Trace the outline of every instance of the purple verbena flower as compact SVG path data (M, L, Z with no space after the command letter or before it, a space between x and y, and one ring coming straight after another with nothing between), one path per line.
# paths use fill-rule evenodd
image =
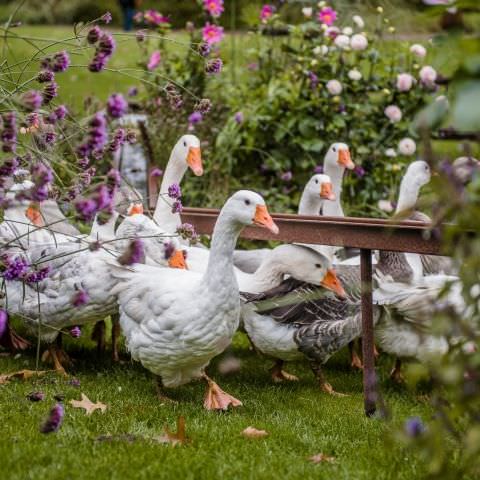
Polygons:
M191 125L194 125L201 122L203 118L203 116L200 112L196 111L194 111L190 116L189 114L188 120Z
M48 266L36 271L32 271L27 274L25 278L25 281L30 284L34 283L38 283L44 280L48 277L51 272L49 266Z
M57 136L55 132L46 132L44 136L44 140L47 145L51 145L54 143L55 143Z
M216 58L211 60L210 60L206 63L205 70L206 73L212 75L217 74L221 72L223 66L223 62L220 58Z
M68 54L66 51L62 51L54 54L52 66L52 70L55 72L62 72L66 71L70 64L70 59Z
M30 198L35 201L45 201L48 197L48 186L52 183L54 178L52 169L48 166L41 162L37 162L31 169L31 179L34 185L30 191Z
M29 400L33 402L36 402L43 401L45 397L45 395L43 392L39 391L33 391L35 392L31 392L25 397Z
M114 118L119 118L123 116L126 112L128 108L128 104L122 94L118 93L114 93L108 98L107 103L107 111L110 116Z
M181 213L183 209L183 206L180 199L178 199L173 202L171 211L173 212L171 213Z
M80 387L80 380L76 378L74 378L69 381L69 384L74 387Z
M110 193L113 195L114 191L120 186L121 182L121 176L120 172L116 169L112 168L107 174L107 184L109 188Z
M366 172L365 173L365 169L362 166L358 165L356 165L354 169L354 173L360 178L364 176Z
M43 99L41 93L35 90L31 90L27 92L22 96L22 102L24 105L28 110L37 110L42 105Z
M8 314L5 310L0 308L0 339L1 339L7 330L8 326Z
M44 70L40 71L37 77L37 81L40 83L45 83L53 81L55 77L53 72L49 70Z
M71 300L72 305L75 307L79 307L83 305L87 304L90 298L87 291L82 289L83 290L78 290L74 295Z
M53 98L57 97L58 93L58 86L56 82L52 81L45 86L43 92L43 103L46 105L50 103Z
M116 46L115 41L110 33L103 33L99 41L99 45L98 47L100 52L108 56L112 55L114 51Z
M78 325L73 327L72 327L69 332L71 337L76 339L80 337L81 335L81 329Z
M166 261L167 260L173 255L176 249L174 243L172 242L168 242L164 244L165 248L164 253Z
M75 202L75 208L80 218L85 221L91 221L94 217L97 211L97 205L95 201L91 199L80 199Z
M168 187L168 196L173 199L177 199L181 197L181 190L179 185L175 183Z
M183 223L176 229L176 233L180 235L183 239L188 240L189 240L191 244L193 244L197 242L199 237L195 230L194 226L188 223Z
M194 107L196 111L198 111L203 115L205 115L209 113L212 107L212 103L210 99L206 98L202 98Z
M128 130L126 136L126 141L130 144L134 144L138 141L137 140L136 132L132 130Z
M2 151L7 153L10 152L15 152L16 148L17 140L17 133L16 112L7 112L2 115L3 125L3 129L1 133Z
M118 258L118 262L122 265L131 265L137 263L143 262L145 257L144 252L144 248L143 241L137 238L132 240L124 253Z
M124 143L126 139L126 133L124 129L122 128L118 128L120 129L116 129L114 133L113 138L109 145L108 150L113 153L117 151Z
M87 42L92 45L96 43L99 39L102 34L102 30L97 26L95 25L88 31L87 36Z
M102 71L105 67L108 61L109 57L103 53L99 52L96 52L93 58L88 67L91 72L94 73Z
M425 426L420 418L416 416L417 417L411 417L406 421L404 426L405 432L409 437L416 438L423 434L425 430Z
M52 409L47 419L40 429L40 433L48 433L57 432L61 426L63 421L64 413L64 408L61 403L57 403Z
M293 176L292 172L291 171L287 171L282 174L281 175L280 177L282 181L289 182L292 180Z
M154 167L150 172L150 176L155 177L160 177L162 176L164 172L160 168L156 167Z
M322 174L324 172L324 168L323 165L317 165L316 167L315 165L314 172L316 174Z
M138 88L134 86L128 89L128 93L127 93L129 97L133 97L138 95Z
M10 177L15 171L18 167L19 166L19 162L18 158L14 157L8 159L7 160L6 158L0 166L0 177Z
M68 110L65 105L60 105L54 110L54 114L55 114L57 120L61 120L65 119L66 115L68 114Z
M38 113L36 112L31 112L33 113L29 113L25 118L25 121L28 127L38 128L40 124L40 118Z
M4 270L1 275L4 279L8 281L17 280L21 280L26 274L28 272L29 264L25 258L21 256L17 256L13 258L4 257Z
M319 83L319 79L317 75L313 72L309 71L307 75L308 75L309 80L311 89L315 89L318 85Z
M112 21L112 17L111 13L107 11L105 14L104 13L100 19L102 21L106 24L108 24Z
M244 119L244 115L243 112L239 111L235 113L234 118L235 122L238 124L239 124L243 123Z
M97 187L95 192L92 198L93 198L96 203L96 207L97 211L102 210L110 210L112 205L112 196L107 185L102 184Z
M211 48L210 44L206 42L202 42L198 47L198 52L201 56L205 58L208 57L211 52Z

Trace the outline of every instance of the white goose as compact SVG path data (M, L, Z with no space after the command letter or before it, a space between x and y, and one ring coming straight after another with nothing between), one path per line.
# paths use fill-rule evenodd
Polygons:
M342 181L345 169L354 169L354 164L351 158L349 147L344 143L334 143L329 148L324 158L324 174L330 178L331 188L328 192L331 198L328 198L327 191L324 191L326 195L322 198L329 201L321 201L315 189L317 179L320 183L320 178L315 175L310 179L305 188L299 206L298 213L304 215L313 215L344 216L343 210L341 204ZM248 273L253 273L259 266L262 261L269 251L268 249L253 249L251 250L236 250L234 257L235 265L240 269ZM317 249L331 258L338 247L324 247Z
M150 266L140 265L128 269L111 266L112 274L119 282L115 289L120 307L120 322L132 357L157 376L158 395L163 398L162 387L175 387L187 383L196 378L203 378L208 384L204 405L208 409L226 409L229 405L238 406L241 402L224 392L205 374L204 370L212 358L222 352L229 344L239 324L240 302L238 286L233 269L233 253L238 236L245 225L256 225L265 227L276 233L278 229L269 215L262 197L255 193L243 190L232 195L222 209L215 226L207 271L203 274L190 271L156 269Z

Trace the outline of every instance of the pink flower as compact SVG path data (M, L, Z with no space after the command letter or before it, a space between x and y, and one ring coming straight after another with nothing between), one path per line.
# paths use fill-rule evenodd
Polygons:
M331 95L338 95L342 92L343 88L341 83L337 80L336 79L332 79L327 82L326 87L328 91Z
M223 0L204 0L204 9L209 12L209 13L212 17L217 18L223 13L224 9L223 4Z
M276 9L274 5L265 4L262 8L260 14L260 18L263 23L265 23L272 17L275 12Z
M384 112L387 117L393 123L399 122L402 118L402 113L399 107L395 105L390 105L386 107Z
M407 73L403 73L398 75L397 76L397 80L396 85L397 89L401 92L405 92L409 91L412 87L414 82L414 80L413 76Z
M145 12L144 16L144 20L149 23L153 25L158 25L168 23L170 22L168 18L159 13L158 11L150 9Z
M352 36L350 41L351 47L354 50L364 50L366 49L368 45L368 41L366 37L364 35L360 34L356 34Z
M337 12L330 7L323 7L318 13L318 21L328 26L330 26L336 21L337 17Z
M150 59L147 66L148 70L154 70L160 64L161 60L161 55L160 51L154 51L151 55Z
M210 45L221 42L224 35L224 31L222 27L212 24L208 23L203 27L202 32L203 40Z
M424 58L425 57L427 53L426 48L419 44L415 44L410 47L410 52L416 56L420 58Z
M416 144L414 140L408 137L404 137L406 138L401 139L398 145L398 149L401 154L407 156L412 155L415 153L416 149Z
M434 85L437 77L437 73L435 69L433 67L429 66L425 66L420 70L419 75L420 79L423 84L430 87Z

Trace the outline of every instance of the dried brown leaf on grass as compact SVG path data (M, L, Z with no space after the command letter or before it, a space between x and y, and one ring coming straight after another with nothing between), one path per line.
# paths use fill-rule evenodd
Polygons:
M86 415L91 415L94 411L98 409L102 411L103 414L106 410L108 406L101 402L94 403L83 393L81 393L81 397L82 397L80 401L76 400L71 400L69 403L75 408L81 408L85 409Z
M159 436L152 438L159 443L164 443L175 445L183 445L191 441L186 437L185 426L185 419L183 416L179 416L177 420L177 432L175 433L170 431L167 425L164 426L164 435Z
M321 453L316 454L310 457L309 458L310 461L315 464L327 462L325 463L334 463L336 459L334 457Z
M25 369L13 373L5 374L0 375L0 384L4 384L8 383L11 379L16 378L23 380L27 380L35 376L40 376L44 375L49 371L38 371Z
M270 434L266 431L257 429L251 426L250 426L246 428L240 433L245 437L250 438L262 438L267 436Z

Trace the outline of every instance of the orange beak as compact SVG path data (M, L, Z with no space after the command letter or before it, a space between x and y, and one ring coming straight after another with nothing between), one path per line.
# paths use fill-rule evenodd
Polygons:
M268 211L266 206L257 204L254 218L253 223L258 226L266 228L276 235L279 231L278 226L274 222Z
M137 214L143 214L144 212L143 204L139 203L136 203L131 206L128 211L128 215L131 216Z
M180 250L175 250L175 251L168 260L168 264L170 268L187 269L187 266L183 252Z
M338 154L338 163L344 167L350 170L354 169L355 165L351 159L350 152L348 149L339 149Z
M41 227L45 226L38 204L34 203L31 203L25 212L26 217L37 227Z
M320 197L324 199L331 200L335 200L335 195L332 189L333 188L331 183L327 182L326 183L322 183L320 193Z
M343 299L346 299L346 294L342 285L333 269L329 269L321 283L323 287L334 292L337 296Z
M200 147L189 147L187 158L187 163L188 165L196 176L200 176L203 175L203 168L201 155L201 151Z

